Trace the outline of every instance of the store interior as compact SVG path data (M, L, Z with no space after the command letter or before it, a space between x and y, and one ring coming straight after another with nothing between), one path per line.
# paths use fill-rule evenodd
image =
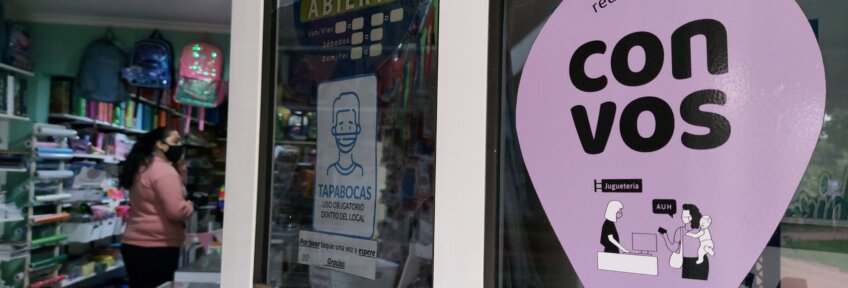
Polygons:
M126 287L126 274L119 249L128 211L129 192L118 187L116 178L130 149L140 135L158 127L168 127L181 132L187 148L185 159L188 164L187 192L197 211L187 225L188 234L175 282L185 279L213 284L220 281L220 255L223 237L227 113L231 0L137 1L129 0L99 1L7 0L2 2L0 53L0 201L0 287ZM142 72L149 68L151 42L172 53L160 60L171 75L156 75L169 81L147 81ZM191 68L191 58L215 59L199 69ZM119 66L97 64L101 59L124 59ZM90 99L95 94L102 98Z

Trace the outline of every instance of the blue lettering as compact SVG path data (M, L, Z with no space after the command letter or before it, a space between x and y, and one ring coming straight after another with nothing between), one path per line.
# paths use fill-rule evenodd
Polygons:
M318 184L318 194L320 197L346 199L367 200L371 200L373 196L373 187L369 186L334 185L330 184Z

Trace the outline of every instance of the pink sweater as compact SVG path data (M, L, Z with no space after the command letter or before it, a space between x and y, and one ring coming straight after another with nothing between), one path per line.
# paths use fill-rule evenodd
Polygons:
M194 212L191 204L185 200L185 193L180 175L170 162L160 157L155 157L147 168L142 167L130 193L130 201L131 209L127 221L127 226L122 242L127 244L144 247L181 247L185 239L186 227L185 222Z

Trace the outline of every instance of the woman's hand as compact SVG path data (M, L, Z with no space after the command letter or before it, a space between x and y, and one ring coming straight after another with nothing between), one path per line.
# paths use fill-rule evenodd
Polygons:
M185 186L188 182L188 165L187 161L183 160L180 160L176 165L176 167L180 175L182 181Z

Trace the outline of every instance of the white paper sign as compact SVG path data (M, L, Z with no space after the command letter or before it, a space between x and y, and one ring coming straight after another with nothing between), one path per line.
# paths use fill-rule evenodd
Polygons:
M377 151L376 140L377 118L377 82L374 74L321 83L318 88L317 159L316 181L314 197L314 228L318 231L364 238L372 238L375 227L375 212L377 193Z
M367 240L321 233L308 231L301 231L299 237L298 263L313 266L317 266L374 280L376 276L377 257L376 259L377 242L373 240Z

